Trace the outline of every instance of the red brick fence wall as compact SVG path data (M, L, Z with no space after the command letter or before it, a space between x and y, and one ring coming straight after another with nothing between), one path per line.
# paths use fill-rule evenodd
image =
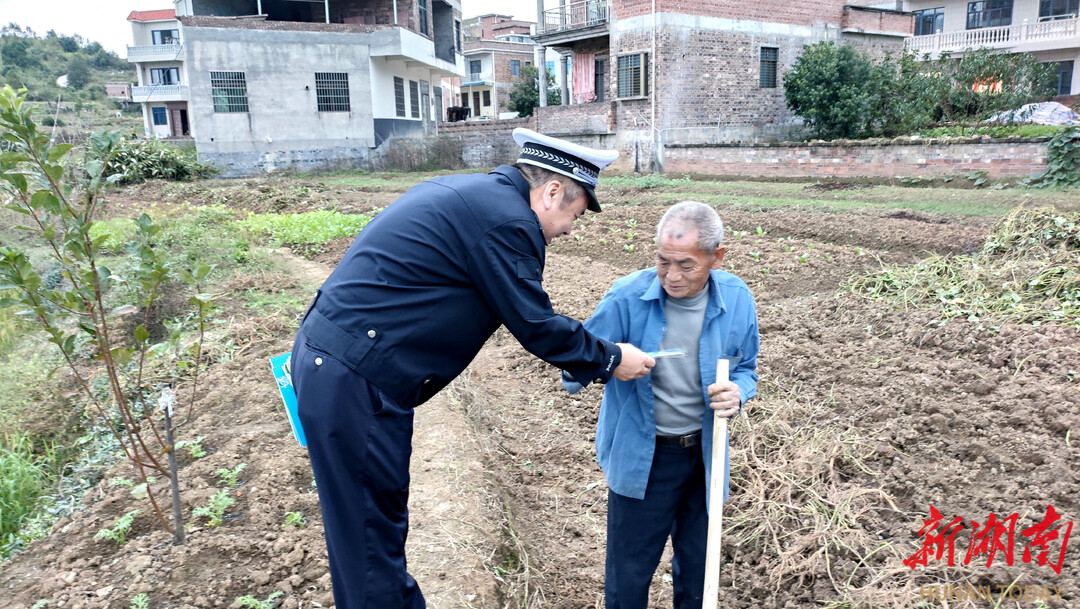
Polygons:
M663 149L659 163L663 173L763 177L897 177L962 175L972 171L986 171L991 178L1032 176L1045 170L1047 157L1044 138L918 140L899 138L895 140L849 141L770 144L669 144Z

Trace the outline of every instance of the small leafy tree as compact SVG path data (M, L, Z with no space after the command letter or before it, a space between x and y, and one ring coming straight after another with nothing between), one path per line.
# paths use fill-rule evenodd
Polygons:
M79 90L85 87L90 82L90 65L86 60L80 57L75 57L69 61L67 72L67 84L74 89Z
M539 106L539 72L536 66L523 66L520 71L517 79L512 86L509 96L509 110L518 112L519 116L524 117L532 116L534 107ZM560 90L556 87L548 90L547 105L558 105L562 103ZM555 81L553 74L548 70L547 82L551 83Z
M870 60L848 45L838 45L828 40L806 47L792 69L785 73L783 79L787 104L810 128L820 138L856 138L871 134L874 117L873 112L878 103L875 88L875 69Z
M49 136L38 131L24 93L6 86L0 90L0 122L5 148L0 154L0 192L8 199L5 207L24 216L28 225L21 228L37 235L63 278L58 282L46 282L26 252L0 244L0 294L11 289L14 296L0 298L0 308L11 306L37 323L61 353L78 388L90 402L98 417L111 431L134 469L160 524L174 534L175 544L184 543L184 530L178 488L173 434L171 389L162 391L160 420L155 415L143 375L148 355L163 350L150 343L150 312L164 285L179 276L193 285L197 293L190 301L198 312L199 337L190 350L195 362L192 394L184 424L191 419L207 308L213 299L203 290L211 267L199 265L191 271L175 272L153 245L160 228L145 213L137 220L134 240L127 246L132 258L132 277L119 277L105 265L101 247L109 235L91 236L95 213L102 206L104 188L120 176L106 177L104 171L122 140L119 134L92 133L83 163L66 168L63 162L74 146L67 144L50 145ZM170 476L173 520L170 524L150 485L154 473ZM118 327L118 319L141 311L144 315L133 331L134 347L126 346ZM110 288L119 282L135 287L133 302L108 305ZM108 381L108 398L101 396L92 386L91 375L100 370ZM99 363L92 367L86 365L91 357Z

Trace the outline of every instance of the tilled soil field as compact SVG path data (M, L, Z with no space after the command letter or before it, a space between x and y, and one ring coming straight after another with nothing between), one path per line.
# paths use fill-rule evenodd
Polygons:
M1065 552L1060 573L1024 559L1025 529L1042 521L1049 505L1064 517L1050 529L1080 518L1079 441L1071 432L1080 429L1080 337L1069 328L1002 323L992 330L957 320L939 326L932 311L899 308L837 292L846 276L876 270L883 262L908 263L929 254L977 251L993 221L906 212L839 212L719 209L727 227L725 268L745 279L756 296L761 333L760 394L732 424L733 500L725 507L721 603L725 608L1080 607L1076 541ZM602 608L607 487L595 460L593 442L602 389L594 386L573 397L563 392L556 370L527 353L501 329L459 381L416 412L409 563L432 607ZM76 513L0 568L0 607L128 607L132 596L145 591L153 608L238 607L241 594L263 599L281 590L274 603L287 608L333 606L316 497L305 453L291 437L265 359L288 349L296 320L236 315L228 318L237 349L210 367L189 434L206 438L208 457L181 460L181 491L186 509L205 504L220 486L215 470L246 463L234 506L220 528L198 524L180 548L143 513L124 546L93 539L95 532L140 503L125 489L101 484ZM653 263L652 239L663 205L611 205L550 247L544 281L556 310L584 320L616 278ZM1012 565L1000 550L989 568L985 552L964 564L973 520L984 523L992 512L1000 519L1018 513ZM935 555L914 571L903 563L923 546L919 532L934 506L944 517L943 527L960 516L968 525L956 535L954 568ZM343 239L311 262L291 257L296 272L271 279L278 289L310 290L349 246ZM654 607L670 607L670 566L666 555L653 582ZM393 196L355 194L343 204L357 211L389 203ZM1065 530L1047 542L1049 563L1058 564ZM282 526L288 511L303 512L307 527ZM986 589L993 598L974 598L970 592Z

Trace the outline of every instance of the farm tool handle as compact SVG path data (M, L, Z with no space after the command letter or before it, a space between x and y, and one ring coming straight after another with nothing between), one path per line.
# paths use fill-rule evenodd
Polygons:
M709 484L708 526L705 571L705 578L702 609L716 609L718 605L719 578L721 565L721 545L724 473L726 469L727 419L714 412L714 420L712 444L711 469ZM729 360L720 357L717 362L716 382L729 381Z

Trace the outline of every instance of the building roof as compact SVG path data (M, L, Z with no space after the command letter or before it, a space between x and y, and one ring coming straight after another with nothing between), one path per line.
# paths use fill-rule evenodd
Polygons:
M176 18L175 9L160 9L158 10L139 11L134 10L128 15L127 20L132 21L147 22L154 21L171 20Z

